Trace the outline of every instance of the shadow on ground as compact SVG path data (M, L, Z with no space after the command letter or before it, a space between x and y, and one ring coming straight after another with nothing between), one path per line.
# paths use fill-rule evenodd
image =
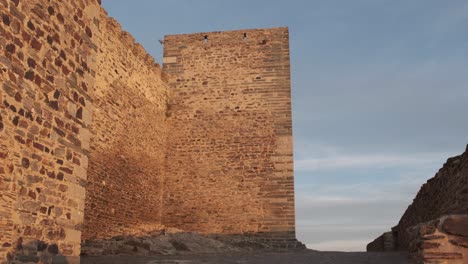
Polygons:
M81 264L125 264L129 263L136 264L251 264L310 264L407 264L407 254L398 252L396 253L377 253L355 252L351 253L337 252L321 252L310 250L302 250L304 251L277 253L267 252L249 252L221 254L190 254L175 256L155 256L151 257L135 256L103 256L97 257L85 256L81 258Z

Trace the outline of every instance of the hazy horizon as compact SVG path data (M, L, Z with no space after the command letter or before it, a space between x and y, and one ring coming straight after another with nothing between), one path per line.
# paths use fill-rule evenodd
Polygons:
M468 73L468 2L461 0L446 1L426 0L405 1L401 0L312 1L308 0L270 1L185 0L167 1L140 0L136 1L104 0L103 5L111 17L115 17L158 62L162 64L162 46L158 43L165 35L187 33L288 26L290 33L294 145L295 149L296 229L298 239L314 249L341 251L364 251L367 243L396 225L422 184L434 175L449 157L462 154L468 142Z

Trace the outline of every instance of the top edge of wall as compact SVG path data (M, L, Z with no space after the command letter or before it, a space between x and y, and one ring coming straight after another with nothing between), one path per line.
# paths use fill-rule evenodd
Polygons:
M113 29L116 33L120 35L118 39L124 44L129 45L134 55L139 58L148 65L152 67L161 73L161 77L165 80L169 78L168 74L162 71L162 64L157 61L146 49L142 44L136 41L133 35L129 32L123 29L122 24L115 18L109 15L107 11L102 4L100 0L96 0L96 1L104 15L106 22L107 26Z
M165 35L164 38L181 37L185 36L202 35L212 35L227 34L231 34L247 32L247 33L252 32L257 32L278 31L284 31L288 32L290 27L284 26L281 27L261 28L241 29L231 30L219 31L201 32L189 33L177 34L173 34Z

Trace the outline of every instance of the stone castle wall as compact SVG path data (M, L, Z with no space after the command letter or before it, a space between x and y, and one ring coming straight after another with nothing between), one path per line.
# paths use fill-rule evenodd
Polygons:
M197 232L215 234L268 234L276 239L294 240L294 201L288 33L286 28L266 30L249 30L245 40L242 32L209 33L209 42L204 44L203 35L167 36L165 47L165 69L174 76L169 77L128 33L123 32L115 20L109 18L97 0L54 1L38 0L0 0L0 260L39 261L46 263L55 255L79 256L81 239L103 239L171 226Z
M289 50L288 28L219 32L166 36L164 40L164 70L175 77L171 82L173 93L170 103L168 120L171 132L168 138L167 163L164 197L163 224L186 230L207 233L233 234L260 233L278 235L281 239L294 238L294 193Z
M453 264L463 264L468 263L468 215L448 215L429 222L419 224L413 227L408 230L409 238L409 243L408 248L411 261L416 264L448 263Z
M0 257L20 260L31 261L57 254L78 256L80 252L81 239L102 238L131 233L142 227L160 228L162 207L162 181L165 158L166 116L168 87L166 77L156 63L130 35L122 30L116 21L108 17L97 1L64 1L59 3L39 0L19 1L0 1L1 26L0 31L0 97L2 103L0 107L0 216Z
M372 242L367 245L367 251L370 252L392 251L396 251L395 244L396 241L394 241L395 237L393 233L394 232L388 232L383 234Z
M85 203L84 202L90 138L91 113L93 101L91 97L94 80L95 68L89 63L98 51L93 42L92 20L84 12L89 5L98 5L88 1L0 0L0 189L0 260L38 261L39 257L45 258L52 254L78 255L80 251L80 239Z
M392 240L395 241L393 247L386 247L381 243L383 237L380 237L368 245L368 251L403 250L410 250L413 263L434 263L434 261L453 261L447 263L466 263L468 258L466 241L467 234L465 229L463 234L458 236L445 232L444 225L440 224L447 219L464 219L463 221L452 225L462 229L466 227L468 212L468 145L467 150L461 155L449 159L433 178L429 179L422 187L415 198L402 217L397 226L392 228L392 232L386 233L393 236Z
M101 10L94 14L93 24L95 44L99 50L93 64L96 68L93 91L91 95L93 99L93 121L90 127L92 135L89 156L88 183L86 190L86 204L83 239L101 239L134 232L142 228L160 228L162 209L162 186L164 171L166 132L167 134L166 113L168 91L167 78L160 68L141 46L134 43L134 39L127 33L123 31L115 20L107 18L106 14Z
M462 155L448 159L444 165L435 176L429 180L421 188L413 202L406 211L399 222L398 226L393 229L398 233L397 244L398 248L404 250L408 249L410 239L407 229L421 223L428 222L439 218L444 215L455 214L468 214L468 147L467 151Z

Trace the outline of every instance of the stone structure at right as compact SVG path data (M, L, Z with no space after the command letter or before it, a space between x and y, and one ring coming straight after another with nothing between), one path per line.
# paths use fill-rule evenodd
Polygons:
M456 264L468 263L468 145L467 150L461 155L449 159L436 175L424 184L414 200L402 217L397 226L393 227L391 232L387 232L366 246L368 251L409 251L412 263L445 263Z

